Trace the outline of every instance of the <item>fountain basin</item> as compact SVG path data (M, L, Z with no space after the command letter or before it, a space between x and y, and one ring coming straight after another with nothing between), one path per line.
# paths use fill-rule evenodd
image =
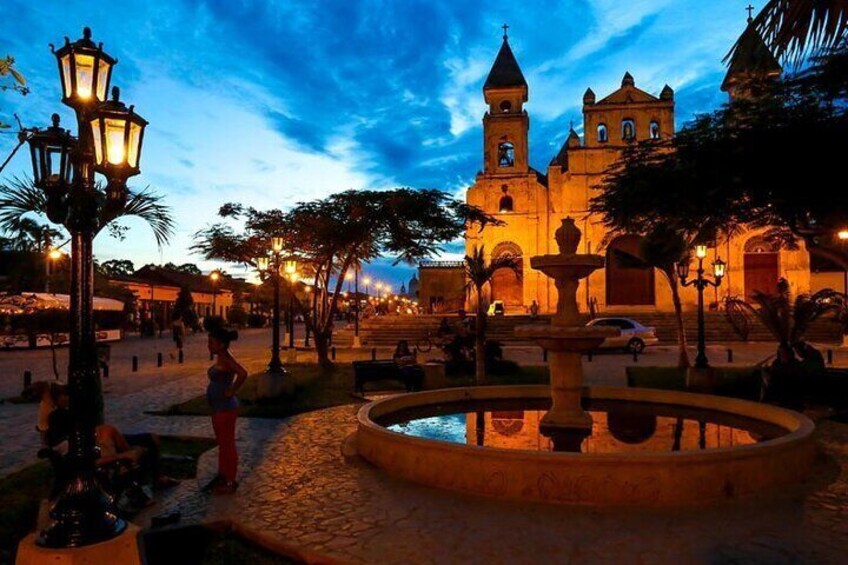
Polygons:
M550 400L549 387L540 385L455 388L401 395L370 403L359 410L355 446L360 456L388 473L428 486L505 499L596 506L670 506L706 503L754 495L797 484L807 476L815 463L814 424L801 414L767 405L708 395L618 387L588 387L582 393L589 401L627 403L711 412L718 415L755 421L783 431L776 437L752 444L701 450L648 452L576 453L485 447L423 438L392 431L380 422L392 421L393 415L414 409L426 413L428 408L453 403L467 407L482 403L522 401L529 406Z

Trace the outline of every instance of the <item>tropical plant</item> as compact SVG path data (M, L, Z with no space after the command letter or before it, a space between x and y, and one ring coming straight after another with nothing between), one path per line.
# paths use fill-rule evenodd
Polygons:
M160 247L170 239L174 229L174 221L169 207L162 203L163 197L152 193L147 189L139 191L129 189L128 201L122 209L112 210L105 206L101 207L96 229L97 233L107 227L111 236L123 240L127 229L117 221L121 218L131 216L139 217L150 226ZM34 215L41 217L46 214L47 200L44 192L36 187L29 178L14 178L13 180L0 186L0 231L9 234L19 233L23 225ZM97 186L98 193L104 198L102 187Z
M518 278L522 277L517 258L510 255L502 255L486 260L485 250L484 246L474 246L471 255L464 256L464 267L467 290L473 289L475 293L477 310L475 324L475 380L477 385L486 383L486 333L487 327L488 301L484 292L484 288L491 283L496 272L502 269L508 269Z
M793 302L790 296L789 284L784 278L777 283L776 294L755 291L751 296L752 304L740 299L728 299L728 301L761 322L778 343L778 348L793 348L802 341L813 322L829 313L837 313L841 303L841 294L829 288L813 293L803 293L798 295Z
M482 227L498 221L476 208L461 202L438 190L399 188L385 191L344 191L320 200L298 204L288 212L278 210L260 211L237 204L224 204L219 213L222 217L245 218L245 230L240 234L227 224L212 225L198 232L192 248L207 258L253 265L255 257L267 254L271 237L283 237L287 254L298 258L301 277L311 277L312 286L321 291L312 293L311 299L295 299L295 305L303 314L307 328L313 334L319 362L329 367L329 342L340 295L344 284L344 275L358 261L367 261L385 254L395 257L397 262L412 262L431 255L440 250L443 243L451 241L464 234L467 226L477 223Z

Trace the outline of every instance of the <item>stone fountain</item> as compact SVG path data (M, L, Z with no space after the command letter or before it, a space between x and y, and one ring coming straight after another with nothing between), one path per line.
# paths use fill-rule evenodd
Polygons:
M566 217L554 235L559 248L559 254L536 256L530 259L531 267L554 279L558 294L557 312L552 316L550 325L533 325L516 327L516 336L532 339L548 352L550 375L552 405L541 421L541 431L552 439L556 450L577 451L583 439L591 430L592 420L581 404L584 379L582 361L582 354L596 348L608 337L618 335L619 329L604 327L586 327L581 324L576 297L579 281L604 265L604 258L598 255L576 253L582 235L572 218Z

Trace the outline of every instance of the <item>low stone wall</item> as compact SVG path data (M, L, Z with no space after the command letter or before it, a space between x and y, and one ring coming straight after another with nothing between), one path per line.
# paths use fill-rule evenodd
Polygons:
M757 444L715 449L702 452L673 452L642 454L584 454L525 451L485 448L424 439L392 432L374 422L381 417L408 408L440 403L480 400L546 398L550 394L547 386L505 386L460 388L401 395L367 404L359 412L355 442L358 454L386 472L424 485L498 498L579 505L662 506L695 504L739 498L767 492L803 481L814 465L816 447L812 435L814 424L801 414L767 405L727 398L678 392L616 387L593 387L583 393L590 398L664 404L713 410L759 420L780 426L789 432L784 436Z

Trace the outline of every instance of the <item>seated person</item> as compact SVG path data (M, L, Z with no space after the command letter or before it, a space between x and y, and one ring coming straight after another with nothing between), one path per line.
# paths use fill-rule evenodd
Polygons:
M393 355L393 359L401 369L408 366L412 366L417 364L416 354L410 350L407 340L400 340Z
M100 451L100 456L96 462L99 467L118 461L124 461L131 467L139 470L143 476L150 479L155 488L164 488L178 484L176 480L161 474L159 466L160 456L158 437L154 434L122 435L115 427L108 424L102 424L96 427L96 444ZM46 435L48 446L62 454L67 453L68 439L73 429L73 423L68 406L69 399L67 387L58 388L54 400L56 408L49 416Z

